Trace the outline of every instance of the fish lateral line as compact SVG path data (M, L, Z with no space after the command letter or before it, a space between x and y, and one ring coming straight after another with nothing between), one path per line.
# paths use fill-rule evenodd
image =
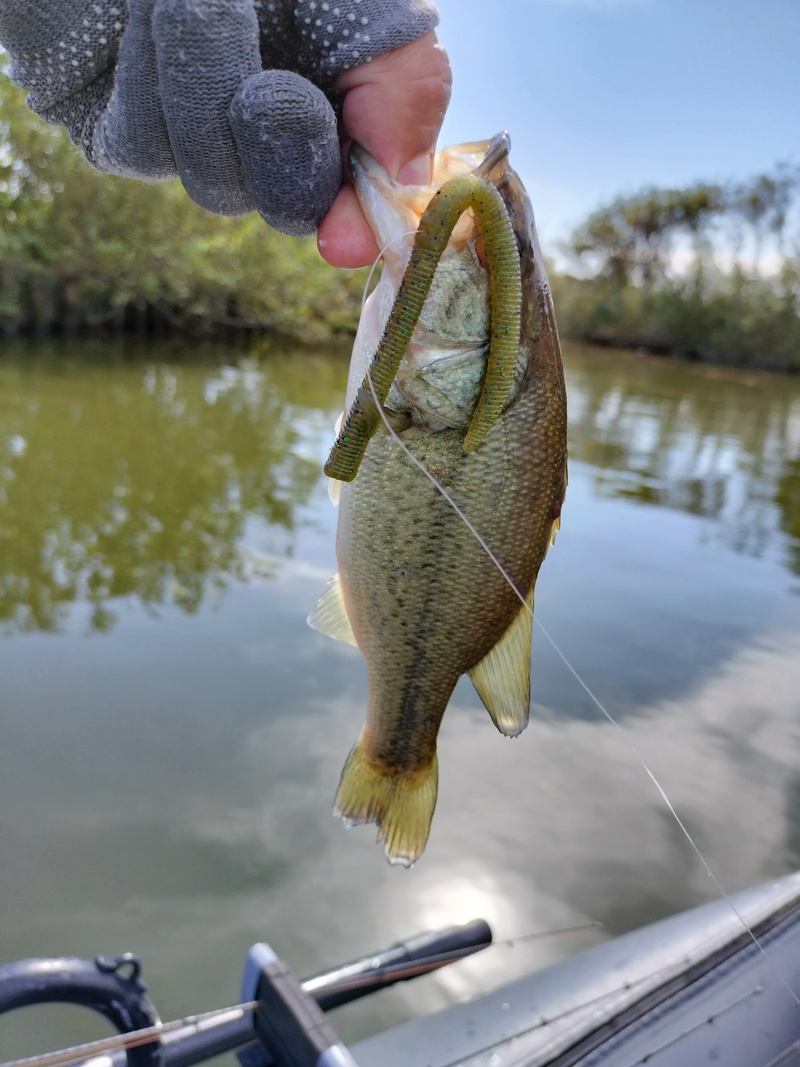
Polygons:
M459 219L468 208L473 211L484 240L488 265L490 306L490 343L487 367L479 399L462 444L466 454L480 446L506 404L513 385L521 328L522 294L521 268L517 243L505 203L495 186L487 179L473 174L452 178L435 193L421 217L409 261L375 355L323 469L329 477L342 481L354 481L368 444L379 424L374 407L382 409L424 307L437 266Z

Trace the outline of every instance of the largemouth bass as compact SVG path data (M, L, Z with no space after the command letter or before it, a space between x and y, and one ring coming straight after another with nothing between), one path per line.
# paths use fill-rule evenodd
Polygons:
M335 813L349 823L376 822L389 862L411 865L425 848L436 801L438 778L436 742L441 721L459 676L468 674L499 731L514 738L526 727L529 713L533 591L539 568L558 528L566 484L566 401L561 357L550 290L535 231L532 208L521 181L508 164L508 138L447 149L438 154L432 187L400 186L365 152L355 148L350 161L359 202L384 252L382 278L364 308L352 356L345 411L349 412L362 392L364 376L377 349L411 253L411 237L436 189L448 179L475 172L490 180L502 197L519 251L522 290L520 335L509 391L479 445L464 449L487 374L491 317L485 241L470 210L461 217L440 260L417 325L382 408L384 418L408 451L401 447L381 418L368 443L355 480L341 485L337 546L339 572L308 621L319 630L357 645L366 659L369 697L364 728L345 765L335 801ZM419 469L414 458L433 476L490 548L496 563L442 493Z

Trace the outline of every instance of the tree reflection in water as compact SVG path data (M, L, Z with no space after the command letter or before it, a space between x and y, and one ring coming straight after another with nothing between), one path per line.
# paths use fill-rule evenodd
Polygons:
M346 364L325 354L285 353L250 348L240 359L218 345L205 348L60 344L22 347L0 359L0 623L7 631L59 630L75 601L91 605L91 629L104 632L115 623L111 601L132 595L149 608L170 604L195 613L211 591L244 576L241 542L248 518L268 524L278 554L291 554L299 508L308 502L321 476L320 464L308 454L310 426L331 426L343 394ZM761 555L777 547L800 574L800 384L795 379L682 364L582 348L567 350L572 460L589 466L594 493L685 511L708 520L703 532L739 552Z
M784 470L778 480L776 502L782 512L782 528L790 539L789 550L791 569L800 576L800 457L788 461L785 465ZM800 436L800 428L796 431Z
M598 495L624 498L692 514L707 520L702 533L737 552L759 557L776 548L796 573L800 573L800 487L800 385L796 378L675 362L575 347L569 350L568 383L570 400L571 456L593 469L593 490Z
M195 613L210 591L244 574L239 544L247 518L258 517L274 530L280 553L290 553L299 505L305 504L321 476L319 465L299 452L304 416L320 409L334 411L343 390L345 363L293 352L220 364L221 348L191 352L193 363L174 361L183 352L156 349L157 363L136 347L129 358L96 359L72 345L59 347L56 358L29 350L0 362L0 620L6 630L58 630L76 600L91 604L91 629L104 632L115 622L111 601L134 595L146 606L171 605Z

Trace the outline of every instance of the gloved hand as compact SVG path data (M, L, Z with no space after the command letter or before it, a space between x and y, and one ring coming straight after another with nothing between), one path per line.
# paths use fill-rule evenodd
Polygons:
M94 167L104 171L157 181L180 177L191 198L211 212L233 216L257 209L268 224L295 237L313 234L332 203L341 185L341 161L336 115L328 97L335 101L334 81L346 71L426 34L439 20L430 0L4 0L0 4L0 41L12 57L11 78L29 91L28 105L48 121L64 125Z

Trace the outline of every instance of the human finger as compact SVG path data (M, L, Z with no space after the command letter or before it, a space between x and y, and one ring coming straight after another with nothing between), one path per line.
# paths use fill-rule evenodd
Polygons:
M120 46L114 79L106 101L91 131L88 147L92 164L103 171L152 180L167 180L177 176L159 91L155 47L152 34L153 0L128 0L128 20Z
M370 265L378 258L379 250L372 232L361 210L352 184L345 184L341 189L330 210L320 224L317 241L319 251L323 259L333 266L347 269L357 268Z
M337 80L337 89L345 94L343 109L343 129L347 139L357 141L394 177L406 183L426 184L430 181L436 141L450 96L451 74L447 56L432 32L404 46L381 55L370 63L346 72ZM373 236L350 188L340 193L320 227L318 241L320 253L332 265L343 267L364 266L373 261L378 252Z
M413 179L418 181L425 159L431 160L450 97L452 78L447 55L432 31L417 40L379 56L371 62L346 72L336 83L337 90L344 93L343 124L345 135L362 146L396 179L408 164L414 165Z

